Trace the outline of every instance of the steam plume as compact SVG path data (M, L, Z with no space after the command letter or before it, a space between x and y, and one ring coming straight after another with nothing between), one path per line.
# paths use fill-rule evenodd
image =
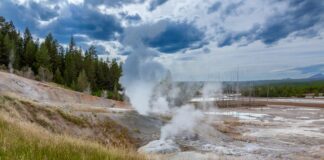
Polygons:
M14 52L11 48L9 58L9 62L8 66L10 74L11 72L12 74L14 70L13 66L15 57L14 56Z
M139 27L135 27L126 29L122 42L127 46L131 53L127 58L123 66L123 75L121 78L121 84L124 86L126 95L128 96L131 104L139 113L145 115L153 113L156 114L172 114L173 117L169 124L161 128L161 140L171 139L180 134L185 132L190 134L203 117L203 112L195 108L194 106L186 104L195 93L196 92L195 87L190 85L186 86L186 85L179 86L173 83L172 80L171 73L161 64L154 59L160 54L158 52L145 46L143 42L147 37L153 37L164 31L166 25L162 20L161 22L154 24L157 26L146 25ZM207 88L204 94L210 94Z
M123 75L121 78L121 83L125 88L126 94L129 98L131 103L140 114L147 114L154 111L156 107L150 104L153 90L156 84L158 84L166 75L167 71L161 64L153 59L159 54L156 51L148 49L142 42L143 39L149 36L153 36L157 34L163 30L163 25L162 23L159 30L159 27L144 26L140 28L130 28L125 31L125 37L123 37L123 42L126 46L130 47L132 53L128 57L125 62L123 66ZM154 30L151 29L154 28Z

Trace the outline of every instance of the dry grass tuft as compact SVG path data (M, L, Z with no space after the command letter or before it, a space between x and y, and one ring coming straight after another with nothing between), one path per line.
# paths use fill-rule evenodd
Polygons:
M31 160L77 160L81 159L98 160L107 160L130 159L139 160L146 159L145 155L141 155L132 150L122 149L111 147L107 148L97 143L83 140L75 138L65 135L59 135L53 134L46 130L34 124L26 122L22 122L2 115L0 118L0 154L1 160L10 160L14 159Z
M92 121L81 116L73 115L71 113L61 110L57 107L49 106L35 102L8 96L0 96L0 132L0 147L7 150L0 150L0 160L6 159L117 159L109 157L111 155L114 155L111 157L124 157L119 159L134 159L133 156L137 159L144 159L142 155L137 155L134 150L137 143L134 138L131 137L127 129L114 121L107 116L104 120L96 121ZM85 153L94 154L96 158L91 158L87 155L80 155L77 151L78 147L74 149L74 145L77 145L82 152L88 147L90 147L90 151L85 151ZM9 136L18 135L15 138L22 140L20 149L18 140L14 140L7 144ZM68 154L69 156L63 158L57 154L58 152L63 155ZM56 154L51 158L47 157L47 153L52 154ZM20 155L28 158L14 157L15 154ZM31 143L28 138L31 134L33 140ZM61 148L65 149L72 153L65 153ZM75 153L77 158L68 158L71 156L73 157ZM26 150L21 153L20 152L21 149ZM37 153L39 149L43 153ZM12 157L10 158L1 158L3 157ZM19 145L15 146L16 142ZM30 155L26 152L31 152ZM54 144L53 147L49 145ZM5 126L11 126L8 128ZM109 156L105 154L110 154Z
M71 114L69 114L59 109L56 109L56 112L60 114L59 115L67 121L68 121L76 125L83 127L85 127L89 125L89 123L83 118L78 117Z
M92 124L85 119L75 116L52 107L43 106L35 102L22 100L7 96L0 96L0 160L7 160L17 159L26 160L72 160L87 159L94 160L101 159L106 160L129 159L133 159L137 160L146 159L146 157L135 152L132 148L132 142L127 130L122 127L112 120L107 120L97 124ZM75 133L79 132L84 128L99 134L87 138L80 136L74 137ZM105 145L98 143L105 139L111 141Z

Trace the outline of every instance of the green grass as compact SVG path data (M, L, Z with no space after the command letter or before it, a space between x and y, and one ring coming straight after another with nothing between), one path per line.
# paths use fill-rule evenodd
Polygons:
M0 160L111 160L128 159L132 159L136 160L145 159L145 157L136 153L137 152L132 151L114 148L107 148L99 144L92 142L61 135L56 135L49 132L29 123L20 122L1 117L0 118Z

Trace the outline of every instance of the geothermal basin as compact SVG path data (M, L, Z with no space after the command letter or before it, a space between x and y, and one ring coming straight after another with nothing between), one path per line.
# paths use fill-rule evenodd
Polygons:
M203 111L204 115L203 119L193 130L191 134L181 133L171 139L165 140L159 139L159 127L157 127L154 136L141 147L138 151L152 154L159 155L157 159L161 158L164 159L324 159L324 108L276 105L269 105L261 107L244 107L218 108L213 110ZM158 124L162 127L164 124Z

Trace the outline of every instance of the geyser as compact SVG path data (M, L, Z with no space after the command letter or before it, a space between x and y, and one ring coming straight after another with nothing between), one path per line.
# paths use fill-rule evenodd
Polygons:
M203 117L203 113L199 110L197 110L191 105L185 105L180 108L176 109L175 113L172 118L170 122L161 128L161 133L160 140L172 139L175 135L179 135L184 133L189 134L193 134L194 129L198 124Z
M188 95L194 95L196 90L188 87L188 90L184 90L173 83L170 72L161 64L154 59L160 54L154 50L146 47L143 41L148 37L153 37L161 32L166 28L162 21L160 25L158 22L159 27L141 26L141 28L135 27L126 29L123 40L124 45L129 47L130 52L123 66L123 75L121 78L121 83L125 89L125 93L129 98L131 104L139 113L144 115L153 114L161 115L164 114L168 114L172 116L171 121L163 127L161 129L161 136L159 140L153 141L144 146L139 149L140 152L157 153L167 153L180 151L179 147L174 141L175 137L185 132L187 134L194 134L194 129L202 119L204 114L191 105L183 104L184 99L185 100L189 101Z

